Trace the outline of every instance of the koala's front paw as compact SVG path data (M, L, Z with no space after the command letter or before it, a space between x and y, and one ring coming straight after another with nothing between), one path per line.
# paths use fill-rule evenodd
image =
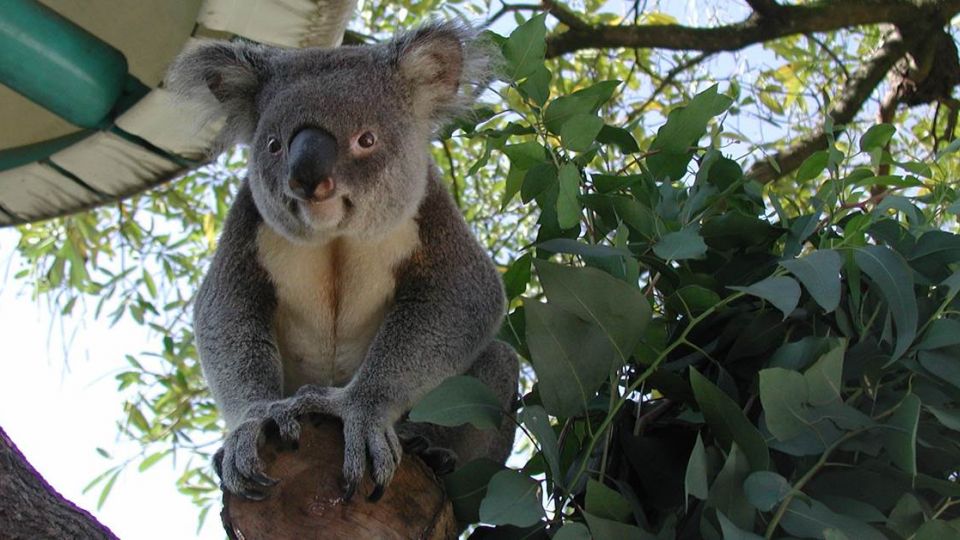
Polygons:
M367 498L374 503L381 498L385 488L392 478L400 462L402 452L402 448L393 426L393 422L367 414L362 410L346 411L343 417L345 442L343 475L345 484L345 498L349 499L353 495L363 476L368 456L371 467L371 475L376 485Z
M258 452L265 439L264 422L258 419L246 421L231 432L220 449L214 456L214 467L221 480L222 488L233 494L252 500L261 500L265 498L268 489L277 483L275 479L268 477L264 472L264 464Z
M214 467L221 480L223 488L232 493L253 500L265 499L268 489L278 482L265 474L265 465L260 454L260 450L268 439L280 443L281 447L297 448L302 428L298 418L306 412L312 401L295 397L275 401L256 404L247 411L247 419L228 435L223 446L214 456Z
M344 428L344 456L343 475L345 500L351 499L363 477L368 459L371 466L371 475L376 486L368 496L368 500L375 502L380 499L399 465L403 449L394 429L394 423L384 411L385 407L378 407L350 395L341 388L330 388L308 385L299 389L292 399L298 402L298 410L302 413L318 413L331 415L341 418Z

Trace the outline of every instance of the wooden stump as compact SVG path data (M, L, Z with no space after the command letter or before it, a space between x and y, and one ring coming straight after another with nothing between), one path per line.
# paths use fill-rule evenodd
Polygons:
M318 424L304 423L299 450L281 450L270 444L263 453L268 475L279 480L265 500L253 502L225 493L221 518L229 537L247 540L272 539L409 539L442 540L456 538L459 531L450 502L447 498L441 484L430 469L417 457L405 454L392 481L379 501L374 503L365 500L374 485L367 474L351 501L345 503L340 482L343 459L342 425L335 419L321 419Z

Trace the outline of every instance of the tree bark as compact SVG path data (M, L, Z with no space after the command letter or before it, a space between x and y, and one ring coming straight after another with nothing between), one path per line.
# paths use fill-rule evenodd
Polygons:
M579 50L616 47L639 48L654 48L709 52L740 50L748 46L798 34L833 31L856 26L880 24L912 25L920 20L928 27L941 27L960 11L960 0L834 0L806 5L778 5L774 8L771 2L752 1L755 8L768 3L767 9L757 12L742 22L715 27L694 27L676 24L660 25L599 25L579 24L547 38L547 57L551 58Z
M835 127L834 136L838 134L844 125L852 121L875 89L898 60L906 54L909 46L898 34L889 38L880 51L869 61L848 81L844 90L829 112ZM790 146L772 156L771 160L777 163L777 168L768 161L758 161L747 171L747 176L761 183L768 183L797 169L803 161L815 152L827 148L828 140L827 134L822 127L809 135L796 141Z
M437 540L457 538L459 530L451 505L440 483L429 468L417 457L405 454L395 475L381 499L376 504L365 500L373 487L370 478L365 478L351 501L345 503L340 482L343 454L342 426L337 420L323 418L315 425L304 423L298 451L282 450L269 443L263 454L267 467L266 474L279 480L266 500L253 502L225 493L221 519L229 537L247 540L265 539L292 540L315 538L353 540L360 539L411 539Z
M72 538L95 539L117 539L109 529L100 523L89 513L63 497L45 481L42 477L29 463L5 432L0 427L0 537L7 539L55 539Z
M551 0L542 2L543 7L568 28L547 38L547 58L586 49L613 48L655 48L701 52L697 59L722 51L731 51L793 35L833 31L863 25L888 24L897 30L877 54L852 76L828 112L837 134L856 117L872 93L903 57L908 56L910 61L903 73L895 73L896 99L884 104L893 113L900 104L914 105L934 102L953 103L952 90L960 81L960 68L956 46L943 27L960 12L960 0L831 0L801 5L780 3L775 0L745 0L754 12L746 19L737 23L713 27L694 27L676 24L660 25L591 25ZM762 183L768 183L794 171L812 154L827 147L829 135L823 126L768 158L753 164L746 176ZM665 83L685 68L670 72ZM662 86L653 91L656 96ZM953 128L947 130L951 137Z

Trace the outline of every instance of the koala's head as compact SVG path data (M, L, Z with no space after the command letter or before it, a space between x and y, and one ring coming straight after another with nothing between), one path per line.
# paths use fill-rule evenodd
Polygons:
M293 241L309 241L339 235L378 236L415 213L427 187L428 143L435 128L469 101L467 86L477 80L487 57L469 29L457 23L430 24L382 44L331 49L281 49L243 43L206 42L183 53L171 68L167 85L182 95L204 102L205 111L215 116L227 116L219 146L245 142L250 148L249 181L257 208L270 226Z

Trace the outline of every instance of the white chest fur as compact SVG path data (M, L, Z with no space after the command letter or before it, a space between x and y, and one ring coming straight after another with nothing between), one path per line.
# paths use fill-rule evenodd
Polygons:
M288 395L304 384L339 386L346 384L360 365L392 302L395 288L395 269L419 246L418 225L411 218L382 239L364 241L342 237L322 245L307 245L292 243L265 225L260 226L257 239L261 265L267 270L276 289L278 304L274 318L274 329L283 364L284 378L284 393Z

